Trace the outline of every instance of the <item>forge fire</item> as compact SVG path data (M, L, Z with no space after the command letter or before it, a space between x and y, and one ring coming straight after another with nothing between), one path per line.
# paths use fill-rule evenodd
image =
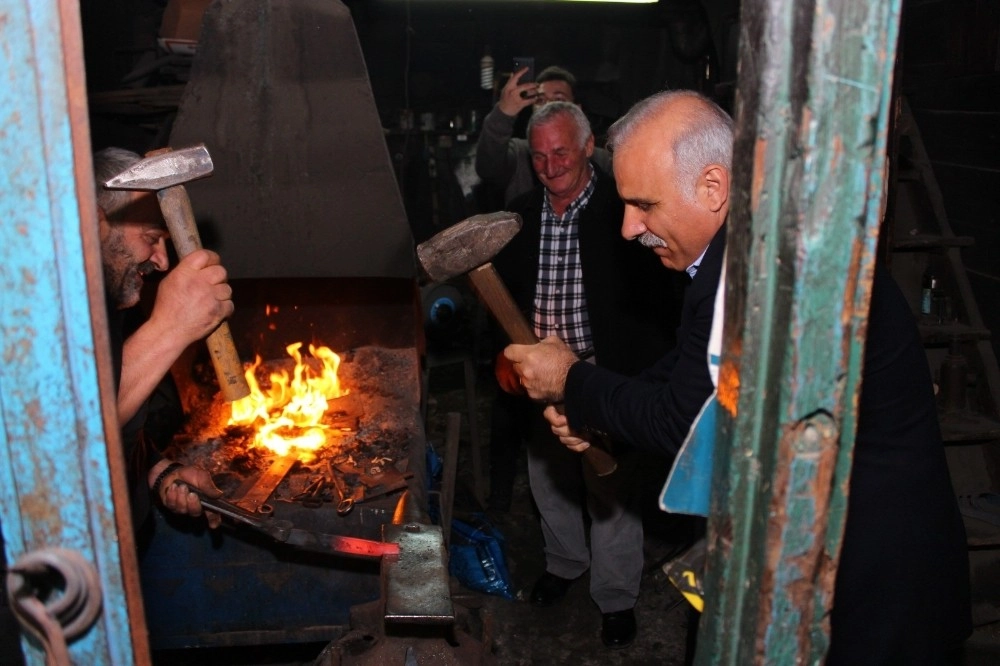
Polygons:
M270 501L335 501L346 494L359 502L404 488L413 468L409 454L423 448L419 406L419 362L413 349L362 347L339 354L320 344L309 344L305 355L302 342L287 346L288 358L263 360L258 357L246 371L252 394L230 406L220 398L209 368L195 367L193 385L186 388L188 423L174 439L168 454L180 461L207 469L228 498L238 500L277 460L294 458L294 463L274 491Z
M338 375L341 357L327 347L309 345L309 352L314 363L310 363L301 355L302 342L296 342L285 349L296 362L291 374L285 369L269 372L267 385L263 389L257 379L257 371L263 363L259 355L245 374L251 390L249 395L233 403L229 425L247 425L257 429L252 446L262 446L283 456L295 447L304 453L319 450L326 446L332 433L331 427L323 423L331 401L349 393L341 385Z

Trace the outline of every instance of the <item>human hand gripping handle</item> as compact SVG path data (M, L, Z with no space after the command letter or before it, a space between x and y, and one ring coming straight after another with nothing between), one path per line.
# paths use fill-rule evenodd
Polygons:
M522 313L491 262L496 253L521 229L521 218L516 214L503 211L488 215L477 215L452 226L417 246L417 257L424 271L431 279L440 281L465 273L474 291L513 343L534 346L538 341L533 329ZM599 476L610 474L618 465L608 453L591 446L583 454Z
M556 419L563 424L565 433L552 428L564 445L582 454L598 476L607 476L617 469L617 462L609 452L592 441L588 442L572 435L566 420L562 403L567 372L578 358L566 344L556 336L551 336L536 344L513 344L504 349L504 355L512 362L521 379L521 383L530 397L552 403L545 410L546 418L555 425Z
M524 381L524 376L517 367L516 362L508 352L513 346L526 345L535 345L539 342L537 337L492 264L487 264L469 272L469 280L474 290L514 344L504 351L504 355L510 360L514 360L515 369ZM586 461L591 465L598 476L606 476L617 470L617 462L607 451L596 446L591 446L582 451ZM523 384L531 398L553 402L561 402L565 376L564 372L558 387L558 397L554 398L533 394L528 385ZM563 345L571 358L565 369L578 359L558 338L548 338Z
M142 159L103 183L108 189L156 191L163 217L178 254L181 259L202 248L193 212L184 183L211 175L213 168L211 158L204 145L200 145L174 150L168 147L151 151ZM231 402L249 395L250 390L227 323L223 322L205 339L224 399Z
M227 322L223 321L205 340L224 399L229 403L249 395L250 391L246 381L242 362L239 358L231 332ZM183 258L202 247L190 201L184 187L179 185L161 190L157 192L163 214L179 257Z
M162 333L184 346L203 340L219 326L234 311L231 286L226 282L227 273L217 253L201 248L184 257L161 281L156 291L155 300L149 319Z
M494 367L494 374L501 389L505 392L512 395L527 395L520 381L520 379L511 361L505 357L502 351L496 355Z
M559 439L561 443L569 449L576 452L581 453L587 449L590 445L589 441L576 435L569 425L568 420L564 412L558 410L555 405L550 405L544 410L543 415L550 424L551 430Z
M221 523L221 516L216 513L203 510L199 497L199 493L211 498L219 498L224 494L214 483L210 473L206 470L195 466L187 466L167 460L161 460L150 469L147 480L152 494L164 507L177 514L196 517L204 513L209 527L215 530Z

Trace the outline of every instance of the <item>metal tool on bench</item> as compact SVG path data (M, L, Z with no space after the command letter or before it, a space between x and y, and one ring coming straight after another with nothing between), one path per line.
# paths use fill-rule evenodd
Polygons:
M382 558L381 571L385 599L384 618L388 624L449 625L455 622L455 612L451 597L447 553L441 526L422 523L419 519L419 511L406 490L397 504L391 524L382 525L383 541L400 544L399 557Z
M444 230L416 247L419 262L424 271L432 280L442 281L467 273L473 289L514 344L533 344L539 342L533 329L520 310L491 262L492 258L521 230L522 222L518 214L510 212L498 212L472 216ZM598 476L605 476L617 470L617 463L613 456L602 447L602 442L591 439L591 445L582 454Z
M301 492L292 497L292 501L299 501L304 507L311 508L320 508L323 504L323 494L325 490L329 485L324 476L320 476L310 482L308 486Z
M237 507L253 514L269 515L273 513L273 506L267 503L267 501L286 475L298 461L298 454L294 449L285 455L276 457L267 470L266 468L251 485L249 481L236 491L237 497L231 501Z
M404 492L397 507L393 524L383 526L383 541L333 535L295 528L291 521L251 513L225 500L209 498L198 492L203 507L285 544L307 551L381 561L381 572L386 599L384 613L386 621L401 624L439 625L452 624L455 618L450 592L446 553L441 526L419 523L407 510L409 492Z
M397 556L400 552L399 544L323 533L296 528L291 521L262 516L247 511L225 500L210 498L201 493L197 493L204 510L212 511L266 535L279 542L310 552L326 553L366 559L379 559L386 555Z
M329 459L326 463L326 477L328 481L334 488L337 494L337 505L336 510L337 514L342 516L348 514L353 508L355 500L349 491L343 479L333 465Z

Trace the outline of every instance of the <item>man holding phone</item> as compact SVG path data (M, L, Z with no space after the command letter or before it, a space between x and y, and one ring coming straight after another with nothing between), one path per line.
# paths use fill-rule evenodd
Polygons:
M494 108L484 119L477 146L475 166L477 174L484 180L504 189L504 205L519 195L530 191L538 184L532 167L527 139L513 138L515 122L521 111L530 106L537 108L551 101L575 102L576 79L572 73L560 67L552 66L543 69L533 81L527 76L533 68L534 58L515 58L514 72L503 87L499 100ZM611 156L605 149L596 147L590 160L607 173L611 173Z
M525 84L536 82L535 81L534 57L515 57L513 61L513 72L525 71L520 77L519 82ZM522 98L535 97L535 92L525 90L520 93Z

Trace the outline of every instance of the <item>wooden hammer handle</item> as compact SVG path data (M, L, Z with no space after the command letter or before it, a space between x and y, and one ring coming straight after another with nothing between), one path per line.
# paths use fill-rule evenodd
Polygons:
M227 322L223 321L205 340L223 397L229 403L247 396L250 392L244 373L243 365L236 350L233 338ZM157 191L157 194L163 216L179 257L183 258L202 247L201 241L189 197L183 185L176 185Z
M492 263L487 263L467 273L474 290L507 335L513 344L534 344L539 341L532 326L527 321L500 277Z
M514 344L534 344L540 342L503 282L492 263L487 263L469 272L470 283L480 299ZM598 476L606 476L617 470L617 461L607 450L598 445L596 441L591 441L591 446L583 451L583 455ZM563 405L557 403L556 408L560 413L564 413Z

